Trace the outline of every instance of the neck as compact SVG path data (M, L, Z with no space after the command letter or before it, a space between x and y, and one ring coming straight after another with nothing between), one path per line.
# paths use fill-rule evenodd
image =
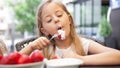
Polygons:
M71 37L69 37L64 40L57 40L56 42L56 46L59 48L63 49L67 48L72 44L72 40Z

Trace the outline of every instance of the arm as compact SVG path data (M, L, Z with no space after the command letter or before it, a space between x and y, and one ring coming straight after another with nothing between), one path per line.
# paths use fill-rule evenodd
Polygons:
M109 65L120 64L120 55L117 54L120 54L120 52L114 52L110 51L112 52L107 52L99 54L91 55L86 56L82 57L81 56L78 58L82 58L82 60L83 60L85 65Z
M22 54L26 54L26 55L29 55L33 51L32 47L31 47L33 44L29 44L23 48L23 49L18 52ZM35 45L35 44L34 45Z
M107 65L116 64L120 64L120 51L118 50L106 47L100 44L90 40L89 49L89 53L93 54L91 55L83 56L77 55L79 54L73 53L73 52L69 54L69 57L68 54L66 56L65 54L62 56L67 57L78 58L84 61L84 65Z
M89 45L89 53L93 55L90 55L83 57L83 59L86 65L87 64L94 64L92 65L97 64L99 65L100 64L104 65L109 64L120 64L120 51L115 49L109 48L102 45L93 41L91 41Z
M29 55L33 50L38 49L42 49L48 45L50 44L50 42L47 38L43 37L41 37L35 40L36 41L31 42L24 48L19 52L22 54L24 54Z

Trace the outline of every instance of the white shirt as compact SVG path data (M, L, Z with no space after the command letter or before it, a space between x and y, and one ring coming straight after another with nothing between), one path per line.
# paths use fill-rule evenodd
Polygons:
M72 51L75 52L75 48L73 44L71 44L70 47L69 47L65 49L61 49L56 46L56 48L55 55L58 57L56 58L61 58L63 54L64 53L70 51L68 52ZM81 38L82 43L84 50L84 51L86 55L88 54L89 42L91 41L84 38Z

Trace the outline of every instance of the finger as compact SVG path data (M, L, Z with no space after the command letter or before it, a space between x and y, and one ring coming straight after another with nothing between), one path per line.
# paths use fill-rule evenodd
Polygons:
M36 40L37 46L36 44L37 48L42 49L43 47L42 39L40 38Z
M45 37L42 37L43 41L48 45L50 45L50 41Z
M34 48L41 49L42 47L41 41L41 37L37 39L34 41Z
M41 49L45 47L50 44L50 41L45 37L41 37L39 38L34 41L35 45L35 48Z
M38 45L37 41L36 40L30 43L31 47L34 51L36 49L40 49L40 47Z
M38 44L37 44L39 47L41 49L47 46L48 43L47 43L44 41L48 39L44 37L40 37L37 41Z
M42 37L40 41L42 42L40 42L42 46L46 47L47 45L48 44L44 41L47 40Z

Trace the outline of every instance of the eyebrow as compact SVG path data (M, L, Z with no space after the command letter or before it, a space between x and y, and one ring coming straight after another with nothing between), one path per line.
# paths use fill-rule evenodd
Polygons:
M55 13L59 12L63 13L60 9L56 9L58 10L55 10ZM49 17L51 15L46 15L44 16L42 17L44 18Z
M44 19L50 16L51 15L45 15L45 17L44 15L42 19Z
M57 10L56 12L55 10L55 13L59 12L63 12L61 10Z

